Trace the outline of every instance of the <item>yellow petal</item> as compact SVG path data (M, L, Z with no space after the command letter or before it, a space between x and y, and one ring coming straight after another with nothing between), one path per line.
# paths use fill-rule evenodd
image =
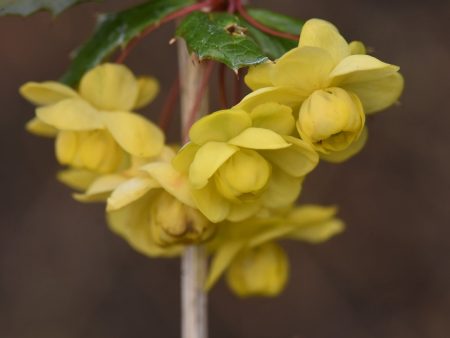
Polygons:
M337 28L327 21L319 19L310 19L304 24L302 28L299 42L299 46L309 46L321 48L327 51L332 57L336 65L341 60L350 54L350 49L345 39L340 34Z
M90 170L105 173L109 173L115 171L121 163L122 157L122 151L112 137L107 131L101 130L103 131L95 131L91 132L82 139L80 143L79 154L80 161L84 167Z
M306 226L326 221L332 218L337 212L337 208L332 206L330 207L326 207L318 205L310 204L306 204L295 208L291 210L288 216L286 223L290 223L294 224L298 227Z
M313 239L314 235L317 235L317 241L319 241L319 235L322 240L328 239L331 235L337 233L332 231L336 229L334 224L329 228L326 224L324 228L321 226L330 222L334 222L339 219L333 218L336 212L336 208L332 207L324 207L316 205L302 205L304 206L294 208L285 216L279 217L272 220L270 226L259 230L259 234L253 236L248 243L248 247L254 247L277 239L286 238L301 240L306 240ZM319 230L314 234L313 228ZM328 234L328 238L324 236ZM304 228L306 230L302 232ZM303 233L305 235L301 237Z
M198 149L189 170L189 180L194 188L197 189L203 188L208 182L210 178L224 162L228 160L238 149L237 147L221 142L208 142Z
M364 44L360 41L353 41L349 43L350 53L352 55L363 54L361 55L367 54L367 50Z
M84 131L89 130L100 129L104 127L99 117L99 113L91 106L83 100L79 99L66 99L52 105L39 108L36 111L37 117L43 122L60 130Z
M146 172L162 186L162 188L184 204L189 206L195 209L195 204L192 195L190 187L186 176L175 170L170 163L156 162L141 167L141 170Z
M235 137L228 141L228 144L234 145L240 147L251 149L279 149L286 148L290 146L280 135L271 130L267 129L250 127L246 129L241 133Z
M280 104L276 102L268 102L255 107L250 113L251 118L253 127L269 129L281 135L290 135L293 131L295 127L295 121L290 107Z
M58 133L55 144L55 149L56 157L59 163L63 165L73 164L72 163L77 155L78 150L80 145L80 133L71 131L62 131Z
M283 149L270 151L263 151L262 154L286 173L294 177L300 177L304 176L313 170L317 165L319 161L319 157L318 155L309 144L302 140L289 136L285 137L285 140L293 145L291 147Z
M228 216L227 219L228 220L232 222L239 222L243 221L256 214L261 208L261 203L258 201L249 201L251 202L231 203L230 207L230 211Z
M268 62L266 63L249 67L248 72L244 79L247 86L253 90L256 90L264 87L268 87L273 86L271 78L274 67L274 62Z
M272 226L266 228L259 233L253 236L247 244L249 248L254 248L256 247L278 239L282 239L292 232L294 228L292 225L287 225L283 223L282 219L278 219L272 223Z
M355 155L360 152L366 143L368 136L368 131L367 127L364 127L363 131L357 140L352 143L348 148L342 151L334 152L327 154L320 154L320 158L329 162L335 163L339 163L343 162L347 160Z
M80 95L97 108L102 110L113 111L130 111L133 107L138 97L138 83L132 72L128 68L123 65L106 63L98 66L87 72L81 79L79 89Z
M117 171L123 169L130 167L130 163L131 159L129 155L114 141L110 135L109 136L111 142L108 146L108 151L106 151L106 154L103 154L102 160L96 170L100 173L112 173ZM104 132L108 134L110 133Z
M158 156L154 158L154 161L169 163L173 160L176 155L176 153L180 148L181 147L177 144L174 144L170 145L164 145L163 148ZM148 163L148 161L143 163L143 164Z
M332 219L312 225L303 227L290 234L289 237L293 239L305 241L309 242L314 244L323 242L329 239L335 235L340 233L345 229L345 224L341 220L337 219Z
M57 129L43 122L37 118L35 117L28 121L25 128L29 132L36 135L44 137L54 137L57 135L58 131Z
M79 158L82 164L82 166L89 170L96 171L103 159L103 158L109 150L108 146L110 142L105 138L103 133L93 132L88 134L80 141L79 152L80 157ZM76 133L72 132L74 134Z
M228 285L234 293L241 297L258 296L263 296L272 297L278 295L284 288L288 279L289 269L288 257L282 248L274 243L267 243L258 247L241 251L237 257L231 263L226 275L226 280Z
M329 83L329 75L335 65L329 53L322 49L313 47L301 47L290 51L277 61L272 75L274 86L294 88L300 92L302 96L306 96L316 89L327 87Z
M116 210L128 205L137 200L143 196L152 189L160 187L160 185L154 180L150 178L144 177L134 177L122 183L114 190L110 196L107 201L107 211L111 211Z
M62 183L74 189L82 191L86 190L93 182L98 176L98 174L91 172L87 170L77 169L66 169L68 170L59 171L57 175L57 179Z
M359 98L364 108L364 113L369 114L374 113L386 109L398 100L404 88L404 80L401 74L395 73L389 76L375 80L364 82L360 82L342 85L342 87L355 93Z
M192 193L197 207L202 213L205 217L209 219L211 222L216 223L223 221L228 215L230 210L230 202L223 198L217 191L213 183L209 183L203 188L198 190L194 189Z
M157 126L142 116L136 114L125 112L110 112L102 114L102 116L106 127L111 133L113 137L123 149L132 155L139 157L150 157L158 155L162 150L164 143L164 134Z
M107 175L101 176L92 183L89 187L85 193L76 193L72 196L77 200L81 202L90 202L105 201L114 189L126 180L124 176L116 174Z
M208 290L212 288L217 281L222 275L231 263L241 249L244 247L244 243L241 241L234 241L225 243L219 247L216 253L214 254L209 271L206 283L206 287Z
M156 78L151 77L147 76L142 76L137 79L138 83L138 95L136 101L134 105L134 109L139 109L147 105L154 100L159 91L159 84Z
M189 134L190 138L193 143L201 145L210 141L216 141L220 142L227 141L240 133L245 129L251 126L251 120L249 116L245 111L237 109L229 109L215 112L200 119L191 127Z
M67 86L57 82L51 81L39 83L35 82L29 82L25 84L20 87L20 94L24 97L29 101L37 105L48 105L53 104L65 99L70 98L76 98L78 95L73 89Z
M189 142L184 145L178 152L175 157L172 161L172 165L173 165L175 169L183 173L187 173L189 170L191 164L194 159L195 155L200 147L200 146L195 144L191 142Z
M292 88L276 87L267 87L255 91L249 94L242 99L241 102L234 107L236 109L241 109L250 112L258 106L265 104L269 102L276 102L283 105L288 106L294 110L292 111L297 111L302 103L307 97L303 92L303 94L297 90Z
M332 82L332 86L350 84L355 84L359 82L365 82L379 79L393 74L399 70L398 66L385 63L369 55L350 55L341 61L333 70L329 75Z
M298 178L290 176L280 169L274 166L272 169L272 174L270 179L266 190L261 197L261 201L266 208L276 209L285 207L295 202L299 195L301 191L302 183L303 179Z

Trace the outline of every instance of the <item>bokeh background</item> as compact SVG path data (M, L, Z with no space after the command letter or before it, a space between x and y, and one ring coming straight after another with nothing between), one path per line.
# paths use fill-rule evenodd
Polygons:
M255 0L253 4L302 18L321 17L334 22L348 39L358 39L373 47L375 56L400 66L406 80L406 89L399 105L370 119L370 139L364 151L351 161L339 166L324 164L307 179L301 201L340 205L340 215L349 224L346 232L321 246L287 242L292 274L286 291L279 298L239 300L221 283L211 292L209 303L211 338L249 337L272 338L450 338L450 146L450 33L449 24L450 5L449 1L397 1L343 0L339 1ZM68 67L68 53L87 38L93 27L96 14L123 8L140 1L110 1L81 5L56 18L42 12L25 19L13 17L0 18L1 185L0 268L0 338L167 338L179 336L179 260L150 260L135 252L106 228L102 205L82 205L72 200L69 190L54 179L58 167L53 159L53 141L28 135L22 126L33 115L33 108L17 95L17 88L26 81L55 79ZM128 63L136 73L153 74L161 80L164 95L176 73L175 47L167 45L174 29L168 25L149 37L130 56ZM145 114L156 115L164 101L162 94Z

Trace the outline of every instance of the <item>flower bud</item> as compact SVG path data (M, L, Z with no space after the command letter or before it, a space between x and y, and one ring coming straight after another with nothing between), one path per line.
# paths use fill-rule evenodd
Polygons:
M340 88L335 87L322 90L317 90L310 95L301 106L299 116L297 123L297 128L302 138L313 145L317 151L327 154L331 152L340 151L344 150L358 138L364 127L365 117L362 106L357 96Z
M221 166L216 175L215 180L217 187L222 194L228 198L233 199L240 198L251 199L258 195L266 185L269 179L271 172L271 167L265 159L255 151L251 150L242 150L242 149L236 153L226 162Z
M267 243L257 247L246 250L239 254L237 258L232 262L227 272L226 280L229 286L239 297L257 296L276 296L283 290L287 281L289 268L287 255L281 247L274 243Z

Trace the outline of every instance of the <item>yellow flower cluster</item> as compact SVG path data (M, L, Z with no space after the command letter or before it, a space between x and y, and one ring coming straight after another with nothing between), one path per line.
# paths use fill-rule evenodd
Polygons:
M306 22L302 30L298 47L288 52L278 60L251 68L245 79L252 92L233 108L215 112L197 121L189 131L190 141L180 149L165 145L163 132L144 117L133 112L151 102L158 92L158 83L151 77L135 77L126 66L107 63L94 68L84 75L76 90L57 82L27 83L19 90L24 97L38 106L35 117L27 125L28 131L43 136L55 137L55 151L58 162L67 168L58 175L61 181L78 190L73 197L82 202L105 201L108 223L112 231L123 237L137 251L149 256L175 256L180 254L186 244L205 243L212 258L207 285L209 289L225 272L228 285L239 296L274 296L282 291L288 278L289 264L286 252L274 241L288 239L319 243L344 230L344 223L335 217L336 209L310 205L295 207L304 179L319 164L319 158L336 162L345 160L359 151L367 139L366 115L379 111L396 102L403 88L403 80L396 66L387 64L365 54L365 46L359 42L347 43L334 26L322 20L314 19Z
M27 124L27 129L32 133L43 136L56 137L55 149L57 158L60 164L68 166L68 171L60 174L60 178L71 186L84 189L87 177L94 177L98 174L105 174L117 171L128 166L131 156L146 158L158 155L164 145L164 135L159 128L143 117L131 111L140 108L151 102L158 92L158 82L150 77L135 78L131 71L123 65L111 64L103 64L86 73L81 80L78 91L57 82L49 81L41 83L31 82L27 83L20 88L20 93L31 102L37 105L36 117Z
M322 158L334 162L344 161L362 149L367 137L365 126L365 116L385 109L397 101L403 89L403 77L398 73L399 67L385 63L371 56L365 54L364 44L355 41L348 44L331 23L317 19L312 19L303 24L298 47L293 49L274 62L270 62L263 65L252 67L244 80L253 91L236 106L241 109L250 110L263 103L276 102L291 107L295 113L297 130L300 137L312 145Z
M218 111L201 119L192 126L189 136L191 141L181 149L174 161L175 168L188 176L198 209L212 222L219 222L224 220L241 221L257 213L262 207L271 208L279 208L289 206L298 196L303 177L314 169L318 162L318 156L311 146L299 139L290 136L294 127L294 121L290 108L272 103L258 105L250 112L238 109Z

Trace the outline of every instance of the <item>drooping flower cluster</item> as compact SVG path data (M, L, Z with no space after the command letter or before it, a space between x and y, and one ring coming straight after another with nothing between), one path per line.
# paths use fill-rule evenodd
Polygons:
M365 46L359 42L347 43L334 26L324 20L312 19L303 26L298 47L283 55L279 60L252 67L244 80L253 91L234 107L212 113L196 122L189 131L190 141L180 149L165 145L163 132L149 120L131 111L147 105L157 94L159 84L151 77L136 78L124 65L104 64L96 67L85 74L76 90L56 82L28 83L21 88L22 95L38 106L35 118L28 123L27 129L35 134L54 137L56 157L67 169L59 174L59 179L79 191L73 196L82 202L105 201L109 227L138 251L149 256L175 256L181 253L185 245L203 243L213 258L207 284L210 288L224 272L228 285L239 296L274 296L282 291L288 278L289 266L287 255L276 240L287 239L319 243L344 230L344 223L335 217L336 209L310 205L295 207L305 177L318 165L320 158L334 162L344 161L361 150L367 138L366 115L379 111L396 102L403 88L403 81L397 66L389 65L365 54Z
M314 169L318 162L318 156L311 146L299 139L290 136L294 128L294 121L290 108L276 104L269 103L258 106L250 112L234 109L219 111L202 118L192 126L189 134L191 141L181 149L174 161L175 167L189 177L195 201L200 211L212 222L218 222L226 219L232 221L241 221L255 214L262 208L279 208L288 206L295 201L298 196L303 177Z
M365 54L365 49L361 42L347 43L332 24L323 20L311 19L305 23L302 29L298 46L282 56L279 60L251 68L245 79L248 86L255 91L243 99L237 107L248 110L262 103L275 102L291 107L295 113L297 130L300 137L312 145L323 159L335 162L344 161L362 149L366 140L365 119L366 114L373 114L388 107L397 101L403 89L403 77L398 73L399 67L385 63L371 56Z
M148 77L135 78L131 71L123 65L111 64L103 64L86 73L81 80L78 91L57 82L50 81L41 83L31 82L27 83L20 88L21 94L31 102L37 105L36 117L27 124L27 129L31 132L43 136L56 137L55 149L58 162L69 169L59 175L60 179L71 186L82 189L86 188L85 182L98 175L116 172L128 167L131 157L148 158L159 155L164 143L164 135L158 127L140 115L133 113L132 110L141 108L151 102L158 92L158 84L155 79Z

